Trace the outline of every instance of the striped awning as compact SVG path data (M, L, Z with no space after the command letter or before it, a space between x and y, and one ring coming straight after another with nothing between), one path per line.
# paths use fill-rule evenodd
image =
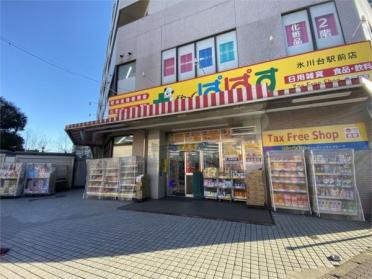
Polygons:
M178 99L173 101L155 104L133 106L115 110L111 117L105 119L66 125L65 129L72 139L75 136L82 138L82 134L78 135L81 130L86 128L112 126L120 123L124 124L134 120L151 119L178 114L182 114L219 108L274 100L282 98L297 97L303 95L315 94L340 89L358 87L363 86L363 78L357 78L348 79L314 84L284 90L280 90L269 92L266 85L254 85L247 87L238 88L231 91L224 91L190 98ZM124 93L123 98L126 98Z

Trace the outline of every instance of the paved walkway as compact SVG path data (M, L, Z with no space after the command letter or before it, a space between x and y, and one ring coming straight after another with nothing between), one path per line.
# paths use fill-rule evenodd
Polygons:
M314 278L332 270L334 266L327 259L328 255L335 254L342 256L344 262L366 250L372 245L372 232L368 223L323 220L315 217L274 213L275 226L264 226L195 218L154 214L117 210L124 202L108 201L82 200L82 191L73 191L52 197L40 198L23 198L12 200L1 200L1 245L11 249L8 254L0 258L0 278L160 278Z

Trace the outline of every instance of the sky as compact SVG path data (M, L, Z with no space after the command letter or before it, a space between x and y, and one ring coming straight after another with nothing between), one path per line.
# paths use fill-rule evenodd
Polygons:
M86 1L8 1L0 0L1 36L12 42L16 45L61 67L88 76L97 81L101 80L109 31L111 22L112 0ZM33 137L45 137L48 142L46 151L57 151L60 142L68 140L63 127L67 124L95 120L100 84L55 68L40 61L1 41L0 46L0 95L17 106L29 119L23 136L27 133Z

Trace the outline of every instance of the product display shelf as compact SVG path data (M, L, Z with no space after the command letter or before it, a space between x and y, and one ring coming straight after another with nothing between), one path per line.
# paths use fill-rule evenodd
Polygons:
M118 195L118 199L126 200L137 199L142 199L142 179L141 179L144 174L144 158L137 156L132 156L128 157L124 157L120 158L119 163L120 169L119 171L120 175L119 180Z
M270 188L272 205L274 210L281 209L294 210L304 212L311 212L309 193L304 152L302 151L269 151L267 154L267 159L269 174Z
M354 151L351 149L333 150L313 150L309 152L309 163L311 167L311 178L313 210L319 217L321 214L336 215L345 215L357 220L364 220L364 215L360 200L359 193L356 186L355 178Z
M232 196L234 201L239 201L246 202L247 196L246 183L244 178L238 177L240 178L234 177L236 178L233 178Z
M54 177L55 167L50 163L26 163L26 176L24 190L24 195L46 195L53 194L55 186L55 181Z
M219 180L218 179L218 169L213 167L210 167L203 170L203 175L204 197L207 199L211 199L216 200L218 197Z
M22 193L24 181L25 163L10 163L0 162L0 197L16 197L21 195Z
M104 192L102 196L102 189L104 186L105 165L106 161L103 159L89 159L85 162L87 162L87 171L86 186L84 196L86 198L99 198L106 195Z
M103 161L104 168L103 183L101 188L100 189L100 194L98 198L115 199L119 198L118 197L119 177L119 158L105 158L107 159L102 159Z

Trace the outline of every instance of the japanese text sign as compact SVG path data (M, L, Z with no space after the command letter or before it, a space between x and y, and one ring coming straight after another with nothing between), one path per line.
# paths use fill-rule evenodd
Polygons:
M368 138L365 125L364 123L356 123L354 124L348 124L328 126L312 127L296 129L280 130L267 131L263 132L263 144L265 150L272 150L293 149L290 147L301 146L301 149L332 148L345 148L364 149L368 149Z
M367 41L302 54L283 58L275 60L204 76L179 82L114 96L109 99L109 115L115 115L115 110L145 104L152 104L166 102L189 97L205 95L227 91L231 93L233 89L251 86L257 84L266 84L269 91L288 89L300 86L335 80L361 76L371 79L372 75L372 52L370 43ZM169 63L165 69L170 71L174 64Z

